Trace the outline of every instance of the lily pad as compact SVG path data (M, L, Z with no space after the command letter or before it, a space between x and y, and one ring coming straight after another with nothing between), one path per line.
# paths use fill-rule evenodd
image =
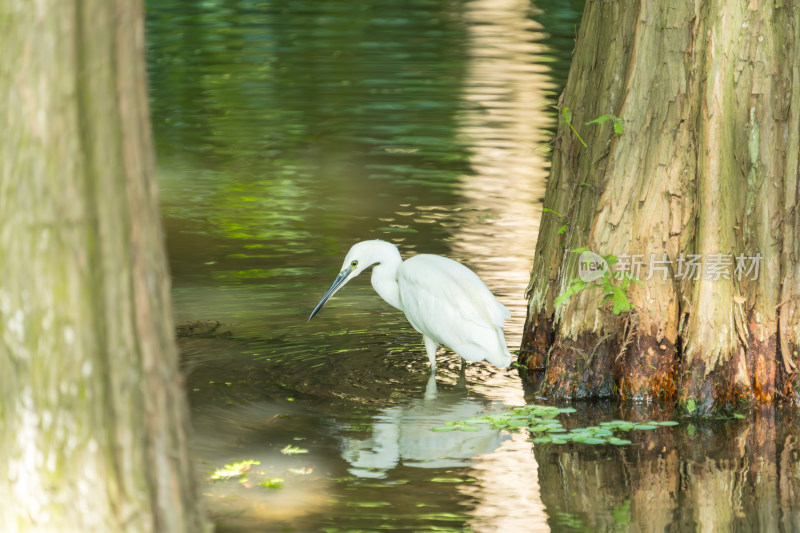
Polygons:
M626 439L615 438L611 438L607 440L609 441L608 442L613 445L627 445L631 444L631 441Z

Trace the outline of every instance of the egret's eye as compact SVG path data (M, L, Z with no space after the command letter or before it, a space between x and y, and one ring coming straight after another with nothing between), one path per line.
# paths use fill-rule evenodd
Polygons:
M358 266L358 262L357 260L353 260L351 263L351 265L354 269L355 268Z

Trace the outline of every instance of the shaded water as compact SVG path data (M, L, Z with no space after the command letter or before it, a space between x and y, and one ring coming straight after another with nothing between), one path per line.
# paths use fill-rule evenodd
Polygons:
M403 254L436 253L460 260L477 272L513 314L505 328L510 349L518 347L526 309L523 294L532 261L547 170L548 133L555 121L550 105L564 80L581 4L511 0L315 2L204 1L174 0L148 3L148 39L153 119L177 314L204 492L219 531L346 531L388 529L423 531L623 531L701 529L727 521L738 529L790 530L799 525L794 491L799 488L797 438L780 413L757 414L758 421L730 420L714 425L689 424L634 436L630 448L533 445L529 434L486 429L472 433L430 431L446 422L526 403L525 387L515 370L474 363L460 379L458 356L440 354L438 379L432 384L420 336L372 291L367 275L352 282L309 324L308 314L334 277L350 244L378 237L398 244ZM589 405L571 417L579 424L616 418L667 417L671 414L609 405ZM225 464L257 460L243 476L213 480L210 475Z

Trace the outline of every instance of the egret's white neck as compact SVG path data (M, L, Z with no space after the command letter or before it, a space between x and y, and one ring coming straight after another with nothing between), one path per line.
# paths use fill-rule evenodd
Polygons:
M371 279L371 283L376 292L388 303L399 310L403 311L399 293L399 287L397 279L398 270L402 262L402 258L398 250L394 247L392 247L391 253L387 253L373 269Z

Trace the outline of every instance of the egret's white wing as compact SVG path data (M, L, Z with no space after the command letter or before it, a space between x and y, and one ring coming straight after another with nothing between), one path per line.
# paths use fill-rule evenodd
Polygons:
M486 360L498 366L507 366L511 360L502 329L505 319L511 315L508 309L497 301L486 286L475 273L459 263L440 256L422 254L408 259L401 266L398 272L398 285L404 312L414 328L453 350L465 359L472 361Z

